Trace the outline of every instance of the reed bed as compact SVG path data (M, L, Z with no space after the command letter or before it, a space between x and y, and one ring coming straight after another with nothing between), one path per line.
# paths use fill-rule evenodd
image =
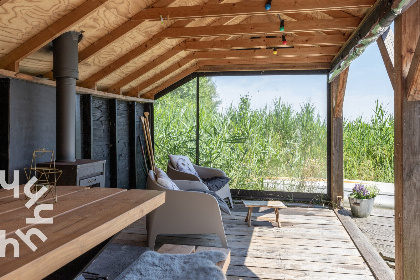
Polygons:
M290 191L311 191L308 182L326 179L327 167L327 127L326 120L318 115L313 104L309 102L302 103L299 110L294 110L291 105L278 98L262 109L252 109L249 96L243 96L238 104L232 104L226 111L217 110L220 103L214 84L210 78L200 78L200 165L219 168L225 171L232 180L230 184L232 188L260 190L264 189L264 181L281 177L291 178ZM344 120L344 177L348 179L393 182L393 117L384 110L382 105L377 102L375 114L369 121L364 121L361 117L353 121ZM156 162L158 166L165 169L169 154L177 154L188 155L193 162L195 161L196 102L195 81L192 81L155 102L155 136Z

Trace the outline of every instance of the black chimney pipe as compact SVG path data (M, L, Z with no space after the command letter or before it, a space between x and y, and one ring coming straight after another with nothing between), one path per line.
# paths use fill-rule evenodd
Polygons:
M76 81L79 77L78 72L78 44L81 33L74 31L70 31L61 35L53 40L53 74L56 81L56 157L57 161L62 161L73 162L76 160L75 149L75 131L76 123L75 112L76 90Z

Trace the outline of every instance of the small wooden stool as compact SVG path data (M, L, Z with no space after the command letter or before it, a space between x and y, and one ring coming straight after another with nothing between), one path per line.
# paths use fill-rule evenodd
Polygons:
M281 225L279 221L279 213L278 209L281 208L279 209L288 208L280 201L252 201L244 200L242 201L244 205L244 206L248 208L248 213L245 219L245 222L248 222L248 226L251 226L251 222L252 208L255 207L263 207L274 208L275 213L276 217L276 222L278 223L278 227L282 226Z

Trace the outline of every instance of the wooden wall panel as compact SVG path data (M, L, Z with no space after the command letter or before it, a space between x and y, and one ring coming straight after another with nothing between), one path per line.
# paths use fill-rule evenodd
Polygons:
M146 187L146 181L147 177L145 173L143 171L142 166L145 166L145 164L141 150L141 146L142 144L144 149L145 155L145 157L147 153L146 149L146 145L144 133L140 117L144 115L145 109L146 104L136 103L136 111L135 124L137 129L136 130L136 140L137 142L140 137L141 145L138 143L138 151L136 154L136 160L138 164L137 165L138 167L136 171L137 179L137 183L136 188L143 189L147 188Z
M9 155L9 119L10 85L10 79L0 79L0 136L1 134L0 141L0 170L9 170L9 161L8 163ZM6 182L11 183L8 179L8 172L6 172Z
M92 110L93 128L93 145L94 147L92 155L92 159L102 160L106 160L106 166L105 170L106 174L105 184L106 188L111 186L110 151L110 143L111 135L110 131L109 118L109 103L107 99L103 99L95 97L94 96L92 100L93 106Z
M129 111L128 102L124 101L118 101L117 106L117 133L116 137L118 149L117 159L118 165L118 184L117 184L119 188L130 188L130 159L131 161L130 145L131 141L130 140Z

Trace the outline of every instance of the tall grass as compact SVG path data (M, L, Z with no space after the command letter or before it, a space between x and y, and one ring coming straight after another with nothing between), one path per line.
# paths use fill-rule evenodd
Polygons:
M272 106L254 110L250 105L250 97L243 96L238 104L233 104L223 112L218 111L219 100L212 79L200 78L200 165L219 168L225 171L232 180L230 184L232 188L249 189L264 189L263 179L270 178L287 177L302 181L310 178L326 179L326 157L327 145L326 120L317 115L313 103L303 103L297 112L292 106L284 102L279 98L272 102ZM348 179L376 179L389 182L393 178L392 155L393 142L390 125L394 122L378 103L376 114L368 124L360 118L353 122L344 121L344 176ZM155 136L157 165L165 169L169 154L179 154L188 155L193 162L195 158L195 142L196 116L195 81L192 81L155 102ZM372 144L379 144L384 146L372 148ZM370 139L365 142L365 137Z

